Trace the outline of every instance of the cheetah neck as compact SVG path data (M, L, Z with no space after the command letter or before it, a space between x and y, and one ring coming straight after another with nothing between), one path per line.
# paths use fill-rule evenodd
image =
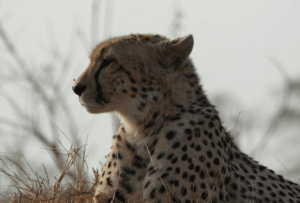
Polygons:
M187 110L196 110L200 111L202 108L206 108L210 106L214 108L209 102L207 98L202 89L201 85L196 85L198 86L190 87L187 91L179 93L180 88L176 88L172 87L173 90L166 89L162 96L156 95L159 100L155 102L147 100L140 100L126 104L126 108L124 108L120 111L116 112L123 120L126 126L126 131L132 135L143 135L143 137L147 137L148 135L152 135L159 132L163 125L175 118L184 115ZM144 104L144 108L141 109L141 103Z
M127 114L126 112L125 116L123 113L118 113L119 115L123 120L126 126L126 132L131 135L133 136L146 137L159 130L159 128L157 124L162 124L166 122L170 116L174 114L174 110L170 111L172 110L168 107L166 111L165 105L157 106L157 108L149 107L142 110L144 111L137 111L132 109L135 109L135 105L131 105L134 107L128 108ZM139 136L142 135L144 136Z

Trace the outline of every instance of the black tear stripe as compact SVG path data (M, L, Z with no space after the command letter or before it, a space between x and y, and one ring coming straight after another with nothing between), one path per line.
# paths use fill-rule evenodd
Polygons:
M107 66L113 62L117 62L116 61L115 59L104 59L101 64L99 68L95 74L95 78L97 94L97 98L96 102L100 104L106 104L110 102L110 100L106 98L103 97L103 92L101 86L98 82L98 78L100 74L102 69Z
M125 198L118 189L117 191L116 189L115 195L116 199L122 202L123 203L124 202L125 203Z

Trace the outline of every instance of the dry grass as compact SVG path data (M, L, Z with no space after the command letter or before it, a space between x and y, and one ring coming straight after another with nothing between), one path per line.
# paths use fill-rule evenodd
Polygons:
M50 185L50 180L46 169L43 164L44 174L42 175L34 171L34 178L31 178L29 174L16 162L7 156L0 156L0 159L4 164L8 168L9 172L0 167L0 172L8 176L14 183L14 187L16 188L16 192L1 194L2 198L1 202L26 203L32 202L35 203L49 203L66 202L70 203L85 202L93 202L96 184L100 178L99 171L93 169L94 175L94 180L92 186L86 181L87 175L84 165L86 164L85 155L85 148L76 148L71 144L70 150L65 154L67 157L65 165L61 172L60 177L56 180L54 185ZM75 183L62 184L63 179L67 182L66 175L72 171L76 175L76 179ZM103 193L97 196L98 203L107 203L110 197ZM12 165L19 171L18 174L12 169L7 166ZM173 202L170 195L169 202ZM119 201L115 199L115 203L119 203ZM81 157L80 152L83 152ZM29 168L33 171L31 167Z
M0 160L6 165L9 171L0 168L0 172L4 173L6 175L14 182L17 192L11 193L2 194L2 201L5 202L47 202L51 203L58 202L92 202L95 184L91 187L86 180L88 176L84 170L84 164L86 164L85 157L85 150L81 150L81 148L74 148L72 144L70 149L66 155L67 159L64 167L59 178L56 181L54 185L50 185L50 180L46 168L44 166L44 173L42 177L38 172L34 172L34 178L31 178L28 173L13 160L6 156L1 156ZM74 170L73 173L76 174L76 179L75 183L64 185L63 187L62 182L70 170ZM10 165L12 165L20 171L19 175L13 170L9 168L7 162ZM99 172L94 169L95 181L96 183L99 179ZM81 157L79 151L83 151L82 159Z

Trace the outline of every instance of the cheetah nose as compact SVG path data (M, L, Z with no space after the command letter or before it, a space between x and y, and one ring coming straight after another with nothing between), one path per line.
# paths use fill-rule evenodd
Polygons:
M81 94L85 91L86 87L86 85L79 82L80 83L78 83L74 86L72 86L72 88L75 94L79 95L77 96L81 96Z

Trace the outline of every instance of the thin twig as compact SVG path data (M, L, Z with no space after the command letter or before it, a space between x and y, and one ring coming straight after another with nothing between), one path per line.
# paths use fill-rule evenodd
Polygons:
M285 87L284 94L282 98L282 100L278 108L277 112L270 123L270 124L267 129L258 145L254 148L250 154L251 156L255 157L260 154L262 153L262 152L266 147L270 139L274 136L277 129L285 111L288 103L291 97L292 92L291 91L289 87L290 87L291 80L290 79L282 64L277 60L271 57L271 61L279 71L282 74L280 74L283 78L285 83Z

